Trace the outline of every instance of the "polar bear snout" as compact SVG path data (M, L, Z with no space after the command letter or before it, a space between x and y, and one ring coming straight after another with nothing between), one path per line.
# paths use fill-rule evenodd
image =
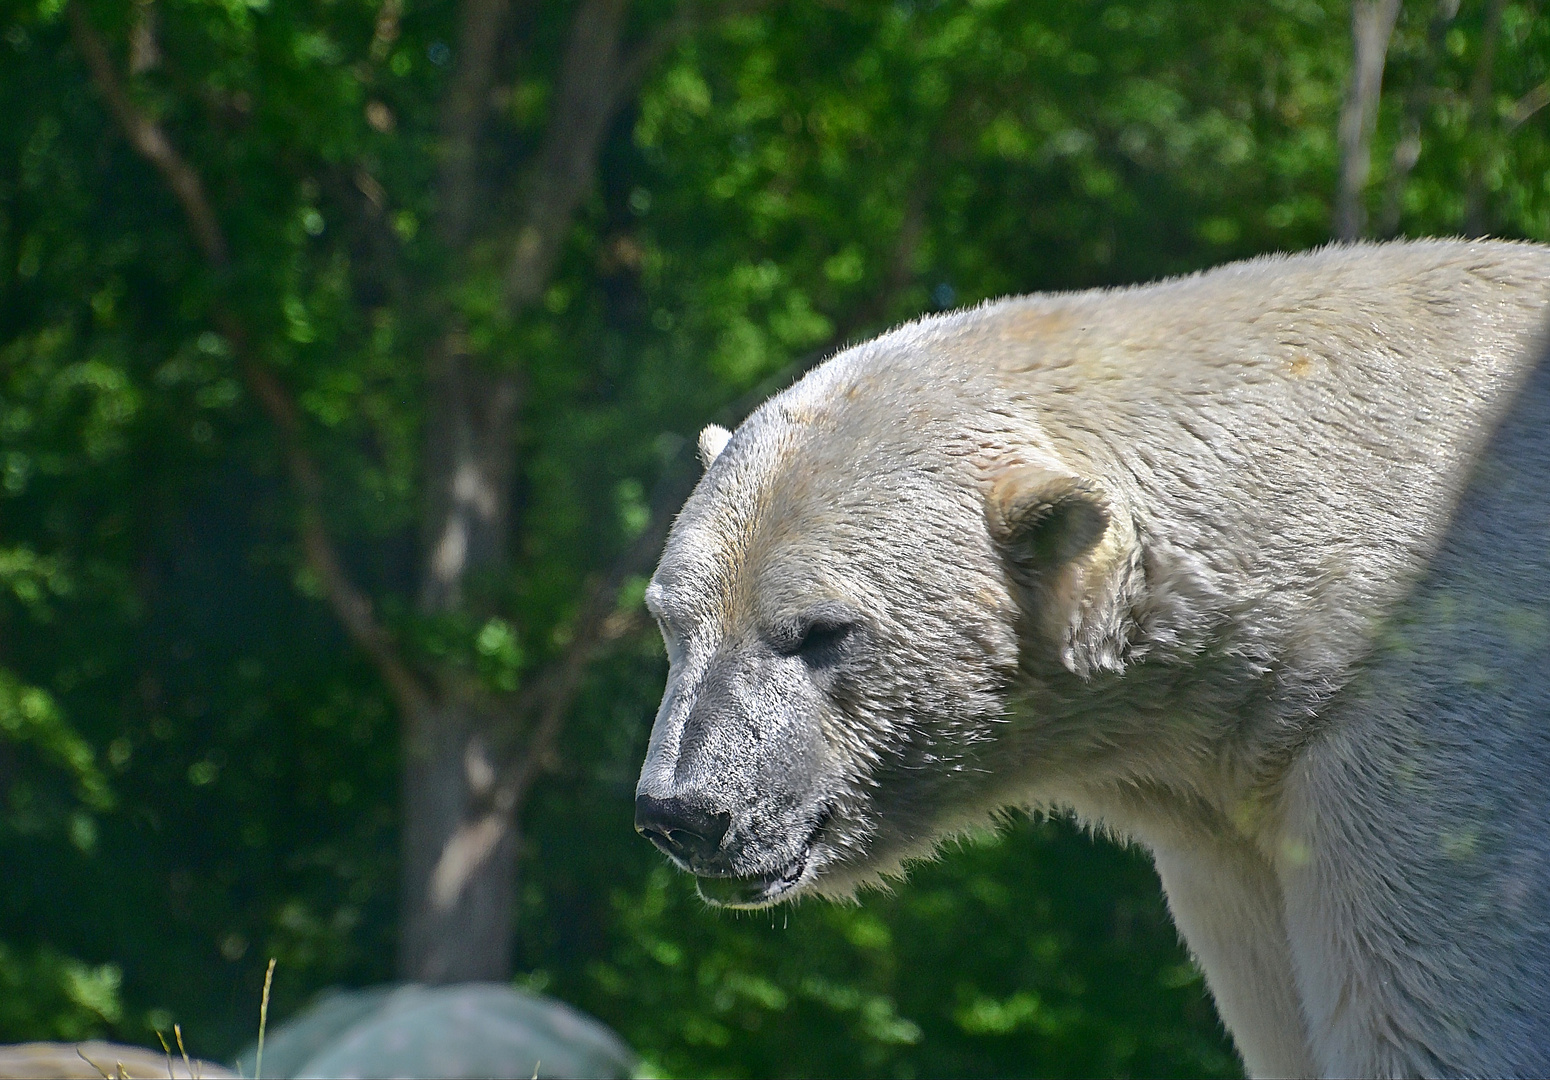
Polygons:
M693 690L669 694L661 710L637 790L635 822L637 830L682 869L694 874L707 901L726 906L760 906L788 893L811 876L813 845L824 820L831 779L820 726L803 702L782 701L766 681L745 670L733 676L721 671L695 680Z

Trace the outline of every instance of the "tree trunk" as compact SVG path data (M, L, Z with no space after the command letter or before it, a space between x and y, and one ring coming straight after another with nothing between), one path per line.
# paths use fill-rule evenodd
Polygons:
M401 978L435 984L510 977L519 803L546 759L587 662L600 644L628 627L609 615L625 574L643 562L642 545L659 543L678 499L654 509L654 523L586 601L576 637L522 695L491 696L452 668L422 679L341 563L326 529L320 475L304 439L302 417L282 380L248 349L240 320L217 304L212 314L235 351L248 386L277 427L300 506L301 547L338 619L375 665L404 717L402 876L398 968ZM504 571L509 543L509 489L515 463L515 422L522 384L516 373L492 371L472 358L455 312L437 312L449 329L430 357L423 477L425 563L418 597L424 615L479 615L478 585ZM571 216L593 181L599 148L611 113L659 55L695 23L685 7L628 56L619 49L628 0L583 0L574 16L560 74L558 100L508 267L504 314L513 316L540 296L556 263ZM444 161L438 185L442 237L455 265L463 259L476 197L475 156L492 80L498 30L507 15L507 0L462 0L459 69L443 111ZM226 269L228 247L201 180L158 125L126 92L105 45L77 0L64 5L71 32L99 90L133 148L157 169L172 192L205 259L217 272ZM519 756L513 756L520 723L533 721Z
M455 695L418 717L405 748L402 795L404 818L402 894L406 909L402 912L399 975L405 980L436 984L470 981L503 981L510 978L517 847L515 806L508 787L499 784L499 768L489 736L494 720Z
M406 980L437 983L509 979L517 850L515 797L503 778L502 751L510 744L509 717L460 688L455 677L440 679L441 693L409 719L403 766L403 855L398 974ZM485 371L467 354L461 332L453 330L443 343L433 369L425 457L425 563L420 594L421 612L432 616L470 609L470 584L505 567L509 528L509 493L519 392L515 376Z
M467 352L465 338L460 328L446 335L431 373L431 401L427 423L424 478L425 489L424 548L427 554L420 592L420 609L429 616L463 609L469 578L504 567L509 526L509 492L514 460L515 419L519 395L516 376L485 371Z
M437 699L410 710L403 768L403 865L398 972L406 980L434 983L509 979L517 867L517 813L522 796L554 740L563 712L600 635L606 635L606 620L590 612L590 622L538 686L536 720L514 702L492 702L452 671L442 672ZM455 314L444 313L451 326L431 364L424 470L424 565L418 602L423 615L478 614L480 581L504 572L510 539L509 502L520 386L517 375L491 371L470 355ZM609 118L655 56L690 24L675 18L644 46L625 57L620 46L629 0L583 0L572 19L548 132L534 164L507 268L502 306L513 317L540 297L552 277L573 213L591 187ZM444 164L438 184L442 238L456 266L465 257L478 190L475 161L495 57L494 36L507 15L508 0L462 0L459 68L442 114ZM533 729L514 759L518 723L529 720ZM594 605L606 616L614 594L605 590Z

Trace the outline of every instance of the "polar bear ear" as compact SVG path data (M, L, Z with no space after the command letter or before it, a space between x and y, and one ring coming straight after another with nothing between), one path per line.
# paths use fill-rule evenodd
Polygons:
M1015 581L1024 586L1051 585L1053 576L1097 547L1112 520L1107 499L1096 487L1076 476L1034 466L1021 466L1002 473L994 482L987 506L987 518L992 535Z
M707 470L723 450L731 437L731 432L722 426L711 424L703 428L698 439L698 453L703 467Z
M1056 647L1061 664L1084 678L1101 670L1122 671L1134 627L1131 604L1139 558L1132 529L1117 517L1108 497L1096 484L1073 475L1036 466L1015 466L995 479L985 508L990 535L1003 560L1016 599L1034 631Z

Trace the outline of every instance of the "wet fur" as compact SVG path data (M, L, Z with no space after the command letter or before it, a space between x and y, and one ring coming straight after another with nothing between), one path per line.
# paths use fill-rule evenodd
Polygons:
M663 622L673 666L639 790L694 799L732 815L726 839L695 873L769 879L801 867L791 891L845 896L1004 806L1056 808L1151 849L1175 916L1254 1075L1524 1074L1550 1071L1550 410L1544 327L1550 316L1550 249L1503 243L1418 242L1261 259L1150 287L1009 300L918 322L842 354L758 410L734 435L700 440L710 468L676 525L647 598ZM823 609L856 627L823 663L789 652L791 636Z

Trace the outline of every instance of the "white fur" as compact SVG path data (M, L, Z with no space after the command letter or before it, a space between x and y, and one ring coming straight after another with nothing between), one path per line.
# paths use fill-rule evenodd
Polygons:
M701 876L784 883L758 896L845 895L1004 805L1059 808L1152 850L1170 905L1253 1075L1525 1075L1550 1072L1550 360L1550 248L1498 243L1425 242L1344 248L1244 263L1146 288L1016 299L915 323L843 354L758 410L730 440L701 438L710 468L676 525L648 598L667 625L674 668L640 784L643 798L696 800L731 821L722 849L691 867ZM784 629L831 610L860 613L844 648L819 667L778 646ZM1030 546L1032 562L1009 564L1008 541L1047 526L1043 507L1086 497L1103 534Z
M699 436L697 445L699 457L704 468L709 468L725 447L731 436L731 431L719 425L709 424L703 428Z

